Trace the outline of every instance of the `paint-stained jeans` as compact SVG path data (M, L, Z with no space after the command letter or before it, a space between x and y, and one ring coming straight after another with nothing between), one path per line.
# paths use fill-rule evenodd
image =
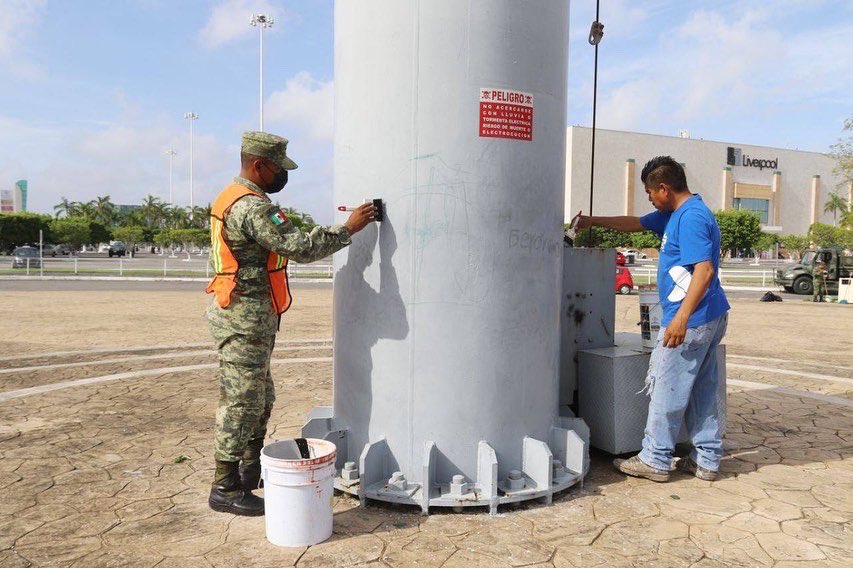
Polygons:
M719 375L717 361L717 348L726 332L728 314L704 325L688 329L684 342L676 348L663 347L662 342L665 329L661 328L654 351L651 356L647 387L651 397L642 450L638 457L646 464L660 470L671 470L673 454L683 421L693 445L690 457L700 466L713 471L718 470L722 453L722 442L721 435L725 425L719 422L718 395Z

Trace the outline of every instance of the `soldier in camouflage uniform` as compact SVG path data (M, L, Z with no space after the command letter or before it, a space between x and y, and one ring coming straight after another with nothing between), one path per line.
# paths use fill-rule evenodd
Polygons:
M822 259L818 258L815 262L812 274L813 294L813 302L825 302L824 297L827 293L826 286L826 274L827 276L826 266Z
M270 360L280 322L280 314L290 303L287 289L287 306L280 306L268 262L275 255L298 262L311 262L328 256L350 244L350 237L374 219L377 209L371 204L365 204L355 210L344 225L314 228L309 232L300 231L266 195L281 190L287 182L288 171L298 167L286 154L287 139L261 132L246 132L242 139L240 174L215 202L211 226L212 239L211 262L217 275L207 291L217 294L206 311L211 331L218 347L220 366L220 396L216 417L214 448L216 471L208 503L213 510L251 516L264 514L263 500L251 493L260 483L260 454L275 396L274 386L270 373ZM217 205L229 190L236 200L228 201L220 219L217 215ZM220 272L224 257L240 265L234 272ZM287 286L285 278L278 282Z

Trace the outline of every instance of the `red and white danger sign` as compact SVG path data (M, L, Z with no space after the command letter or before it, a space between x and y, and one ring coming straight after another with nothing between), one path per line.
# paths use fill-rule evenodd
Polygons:
M532 94L517 91L489 88L480 88L479 129L480 137L505 138L526 141L531 141L533 137L533 126L534 98Z

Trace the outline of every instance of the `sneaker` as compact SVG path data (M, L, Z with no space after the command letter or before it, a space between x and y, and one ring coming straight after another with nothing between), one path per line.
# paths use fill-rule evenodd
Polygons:
M679 459L675 468L682 472L694 475L698 478L705 481L715 481L717 477L717 472L700 466L689 457L686 457Z
M638 455L626 459L615 459L612 464L621 472L631 476L645 478L657 482L665 482L669 481L670 475L670 471L657 469L650 466L641 461Z

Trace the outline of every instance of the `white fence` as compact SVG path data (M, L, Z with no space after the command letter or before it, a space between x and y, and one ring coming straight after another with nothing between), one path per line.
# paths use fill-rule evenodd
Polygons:
M182 259L180 256L152 255L147 256L108 258L88 257L24 258L22 265L16 266L12 256L8 258L0 268L0 274L7 275L46 276L127 276L161 278L177 277L200 278L209 278L213 275L207 258L193 255ZM333 278L333 265L327 261L307 264L288 263L287 273L290 278Z
M775 270L771 269L742 269L720 268L718 274L721 282L731 282L740 281L746 283L752 283L756 285L760 282L760 286L764 286L773 285ZM656 281L657 270L657 266L645 266L643 267L627 267L631 272L636 284L644 283L650 284ZM643 278L644 282L639 281Z

